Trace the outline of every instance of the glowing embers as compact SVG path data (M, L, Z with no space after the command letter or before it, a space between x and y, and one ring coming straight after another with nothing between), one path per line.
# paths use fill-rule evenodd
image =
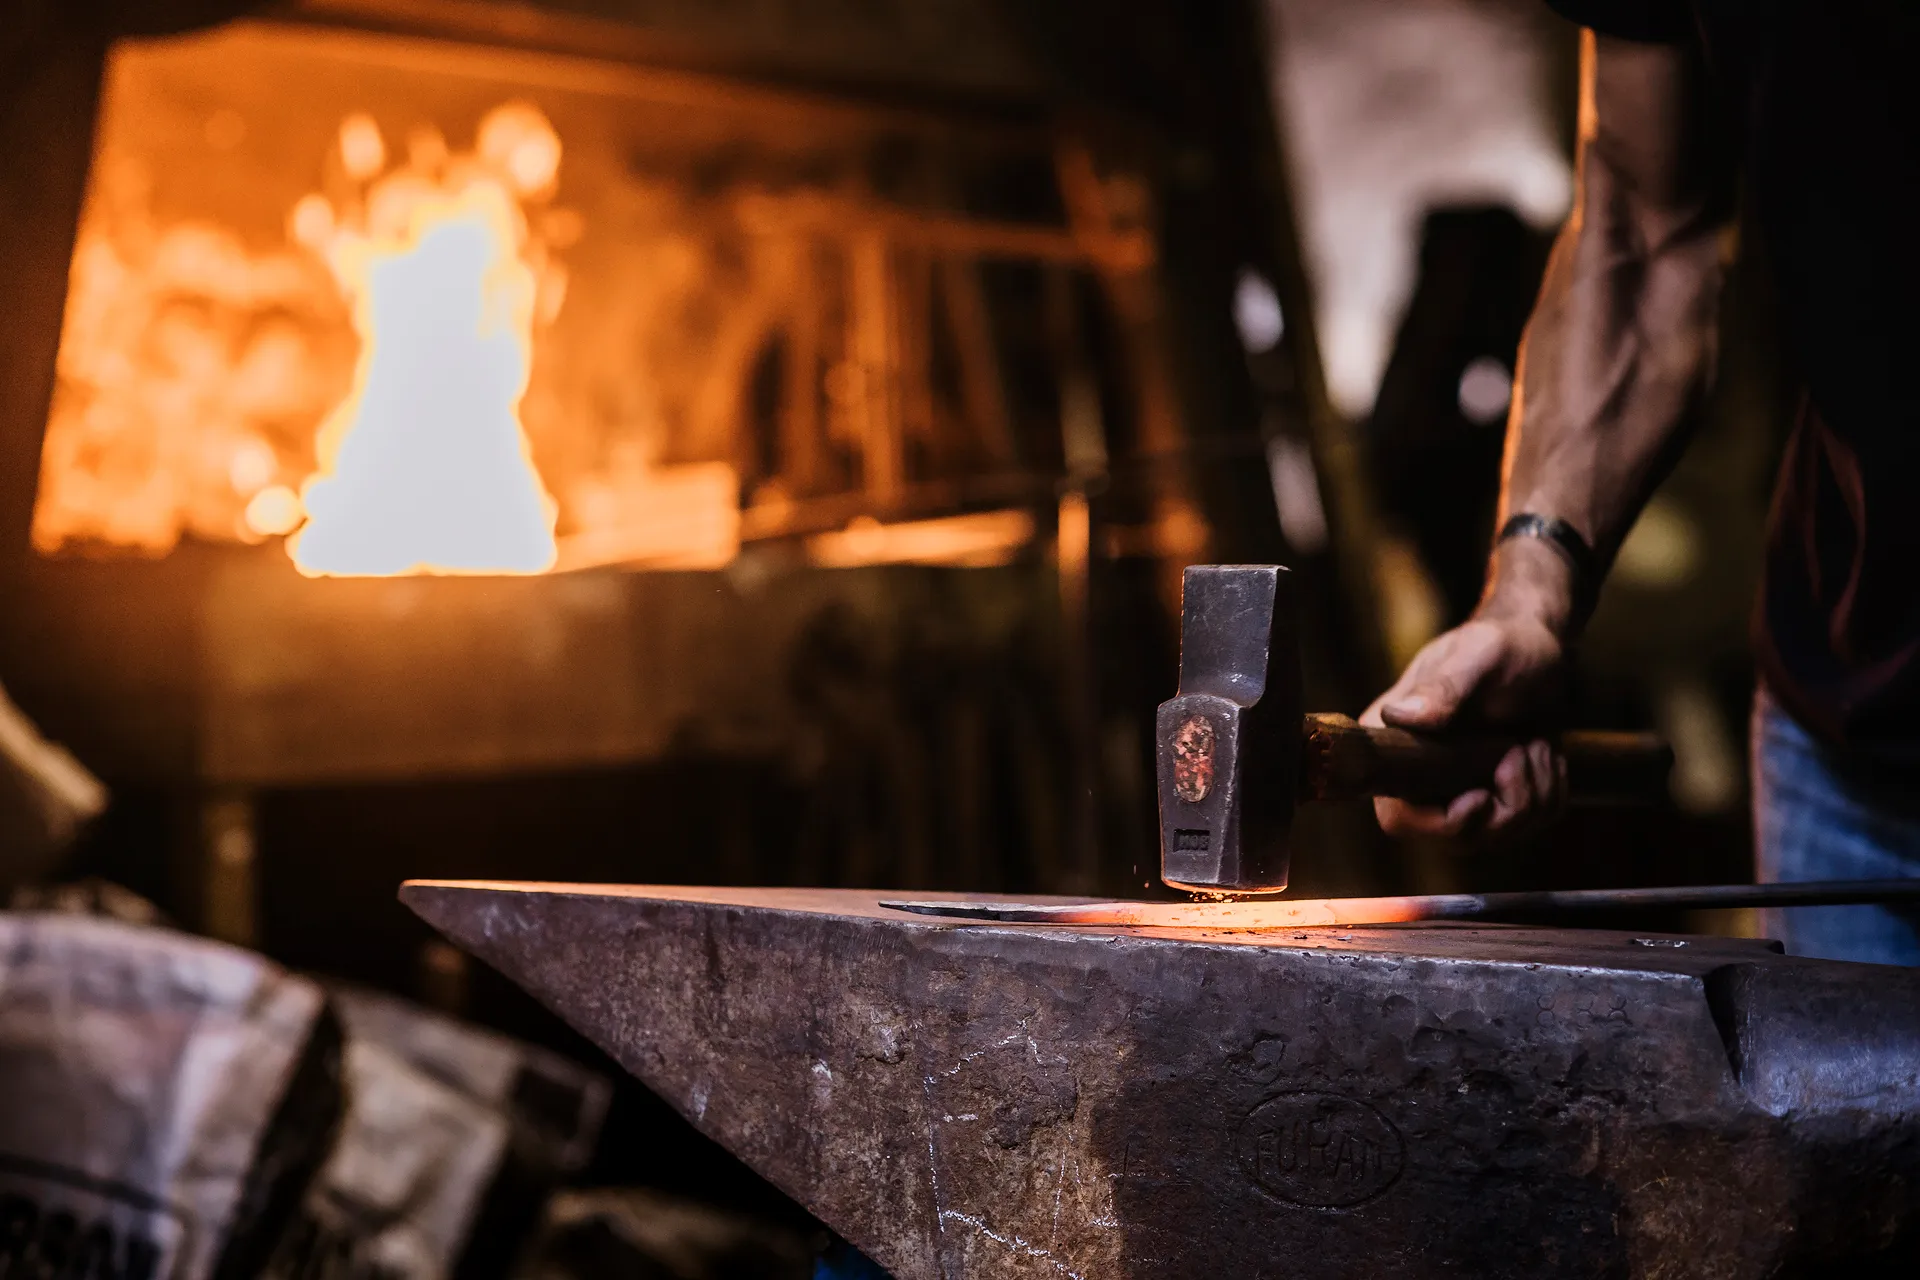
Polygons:
M535 108L515 105L497 109L482 122L475 155L448 157L436 134L417 138L407 165L383 175L385 144L371 119L353 116L341 128L340 162L350 179L374 181L344 215L320 195L302 200L293 215L294 238L323 254L350 302L361 348L352 391L319 429L316 470L299 493L307 522L287 542L296 565L309 575L388 575L408 573L539 573L554 565L556 509L533 463L518 411L528 380L536 312L557 310L564 280L531 236L521 203L551 193L561 153L558 137ZM257 512L262 525L286 521L285 500L275 499L274 509Z
M103 152L73 258L56 388L46 431L32 537L41 552L117 550L163 555L187 535L211 542L261 540L261 519L277 515L282 533L300 519L294 488L311 469L314 428L348 387L355 349L338 289L324 266L307 252L252 244L232 228L208 219L155 216L151 169L121 152Z

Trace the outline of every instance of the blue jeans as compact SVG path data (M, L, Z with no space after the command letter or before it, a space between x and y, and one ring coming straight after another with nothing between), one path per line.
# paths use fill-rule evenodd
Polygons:
M836 1240L816 1262L812 1280L890 1280L889 1274L845 1242Z
M1920 768L1893 765L1837 750L1812 737L1762 692L1756 697L1752 730L1757 879L1763 882L1920 877ZM1762 912L1762 934L1784 941L1789 954L1897 965L1920 965L1920 909L1908 905L1772 909Z

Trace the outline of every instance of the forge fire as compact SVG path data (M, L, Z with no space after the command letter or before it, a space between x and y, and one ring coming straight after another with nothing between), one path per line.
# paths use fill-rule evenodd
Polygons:
M163 553L183 533L250 542L281 534L298 569L309 575L542 572L554 566L556 505L537 470L521 418L536 332L550 325L565 297L566 275L547 245L577 229L578 216L547 208L558 182L562 142L538 108L515 101L482 116L471 150L453 151L437 127L418 125L396 157L373 116L359 111L342 120L332 146L309 166L332 177L333 194L306 193L286 213L286 245L254 252L226 227L194 221L157 222L150 203L152 178L131 155L109 155L99 197L76 252L61 366L61 392L50 419L34 540L46 552L85 540ZM245 133L244 118L228 110L207 123L213 142ZM357 351L348 367L339 322L344 310Z
M579 185L617 209L583 259L604 287L570 290L568 254L588 233L590 219L563 199L563 139L553 120L503 81L457 66L359 65L339 40L266 28L118 48L111 61L89 197L78 235L32 535L40 553L166 554L183 538L248 545L278 538L304 574L533 573L612 561L724 565L737 549L738 479L720 421L735 409L742 356L703 325L729 284L725 247L691 234L672 178L634 179L609 192L605 161ZM269 91L291 81L311 88L292 100Z
M1152 249L1125 212L1133 179L1084 176L1065 227L1050 162L1030 141L960 143L877 115L697 86L620 67L449 43L276 25L237 24L202 35L119 45L110 57L86 205L79 228L31 535L41 555L165 555L181 542L282 545L305 575L526 574L609 565L712 569L732 562L744 536L805 536L813 563L1003 563L1035 539L1030 512L998 495L1052 488L1060 445L1017 444L1035 426L1057 437L1051 388L1084 340L1031 333L1032 293L1071 298L1070 270L1147 271ZM1032 355L1060 365L1035 379Z

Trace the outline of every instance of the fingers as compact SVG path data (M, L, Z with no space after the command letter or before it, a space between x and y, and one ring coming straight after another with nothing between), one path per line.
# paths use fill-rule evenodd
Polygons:
M1396 727L1415 729L1437 729L1442 727L1461 699L1456 695L1444 700L1434 701L1433 677L1427 672L1435 663L1424 649L1390 688L1374 701L1359 717L1360 724L1381 728L1391 723ZM1446 642L1450 637L1443 637L1428 649ZM1384 713L1392 707L1393 718L1390 722Z
M1358 719L1361 724L1376 727L1385 727L1384 710L1390 706L1395 707L1396 724L1412 727L1404 717L1429 715L1428 694L1419 691L1425 678L1425 667L1430 665L1429 652L1450 640L1450 636L1443 636L1418 653L1396 682L1367 708Z
M1459 795L1444 808L1414 805L1404 801L1382 797L1374 801L1377 818L1383 830L1393 836L1459 836L1479 829L1484 823L1493 802L1491 793L1484 789L1476 789Z
M1557 814L1565 807L1567 799L1567 769L1565 756L1553 749L1552 744L1544 740L1536 740L1528 745L1530 773L1534 781L1535 791L1545 814Z
M1564 647L1547 631L1535 634L1512 620L1476 618L1435 639L1418 653L1397 682L1360 716L1363 725L1433 733L1459 728L1467 714L1479 722L1510 723L1537 714L1542 683L1564 659ZM1566 763L1546 740L1536 740L1513 747L1501 759L1488 785L1459 795L1444 808L1384 798L1375 800L1376 814L1387 833L1404 836L1517 835L1544 823L1565 805Z
M1377 703L1383 724L1414 730L1433 730L1447 725L1501 661L1505 650L1499 630L1482 624L1469 623L1439 638L1420 652L1399 680Z
M1520 834L1537 826L1556 815L1563 805L1565 796L1565 761L1547 740L1539 739L1510 749L1495 770L1492 807L1484 829L1489 833Z
M1535 790L1528 747L1521 745L1508 750L1494 770L1493 805L1486 825L1490 833L1505 830L1530 814L1533 806Z
M1394 836L1463 836L1517 838L1543 825L1565 807L1566 760L1543 738L1512 748L1501 759L1494 772L1491 787L1467 791L1444 808L1423 806L1385 797L1374 800L1376 815L1383 830Z
M1445 728L1500 660L1502 649L1497 631L1470 623L1431 642L1415 658L1398 681L1359 718L1362 724L1431 731ZM1383 829L1394 836L1457 836L1484 829L1498 810L1498 780L1495 787L1466 791L1444 807L1416 805L1387 797L1375 800L1376 815Z

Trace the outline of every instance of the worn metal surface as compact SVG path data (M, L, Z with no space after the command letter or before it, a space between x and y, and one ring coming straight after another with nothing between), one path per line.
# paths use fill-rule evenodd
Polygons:
M1920 1197L1920 972L1787 958L1758 943L1459 925L1246 931L962 923L893 913L869 893L415 882L401 892L414 911L556 1009L689 1118L901 1277L1343 1277L1744 1276L1914 1274Z

